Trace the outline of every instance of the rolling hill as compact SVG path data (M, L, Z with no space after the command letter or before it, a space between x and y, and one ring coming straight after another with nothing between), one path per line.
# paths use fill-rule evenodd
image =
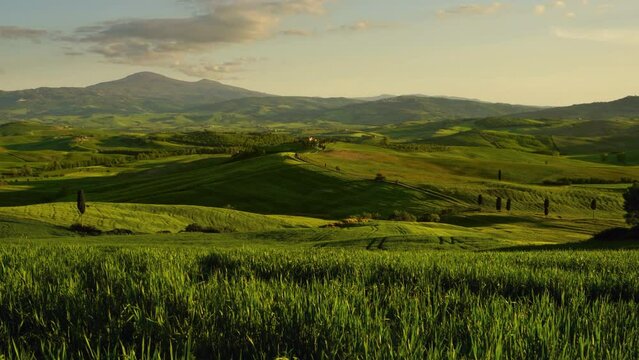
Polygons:
M177 112L191 107L245 97L257 97L267 95L261 93L227 85L218 82L207 80L189 82L171 79L160 75L148 72L144 72L131 75L123 79L99 84L83 88L43 88L6 92L0 91L0 113L6 116L23 117L46 115L83 115L100 113L117 114L148 113Z
M325 112L320 115L321 119L345 123L378 125L392 123L399 123L407 121L432 120L446 120L468 118L479 118L504 115L537 109L535 107L495 103L440 97L408 96L401 96L370 102L353 104Z
M489 103L479 101L438 97L412 96L400 96L372 101L342 98L279 97L266 97L237 99L198 108L193 111L216 115L226 118L235 117L242 120L290 122L297 121L329 121L347 124L370 125L390 124L411 121L432 121L468 118L477 118L506 115L539 108L527 106Z
M231 86L208 80L193 82L180 81L149 72L142 72L117 80L80 88L43 88L5 92L0 91L0 113L2 120L7 121L57 116L52 123L64 122L63 116L121 115L178 113L229 120L246 120L258 122L307 122L328 121L348 124L371 125L399 123L407 121L428 121L491 117L530 112L541 108L535 107L482 102L475 100L444 97L430 97L418 95L364 99L275 96Z
M564 107L551 108L519 114L515 117L521 118L542 119L570 119L593 120L633 119L639 118L639 96L630 96L610 102L598 102L586 104L581 104Z

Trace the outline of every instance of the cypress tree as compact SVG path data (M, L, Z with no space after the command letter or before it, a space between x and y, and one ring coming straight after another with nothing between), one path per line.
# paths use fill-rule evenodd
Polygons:
M86 203L85 196L83 190L79 190L77 194L77 208L80 214L81 215L83 215L85 213L86 209Z
M506 204L506 209L509 213L511 211L512 207L512 200L509 198L508 197Z
M501 181L502 181L502 172L501 168L498 172L498 180Z
M477 204L479 205L481 211L481 207L483 204L483 196L480 194L479 193L477 200Z
M593 212L593 220L595 217L595 212L597 209L597 200L595 199L594 198L591 202L591 203L590 207Z
M496 209L497 211L501 211L502 209L502 199L501 197L497 197L496 202Z
M544 202L544 212L545 216L547 216L549 215L549 211L550 201L547 197Z

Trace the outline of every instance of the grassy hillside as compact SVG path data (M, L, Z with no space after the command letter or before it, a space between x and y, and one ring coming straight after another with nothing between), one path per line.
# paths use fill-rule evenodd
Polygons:
M266 95L261 93L222 84L217 82L206 80L192 83L170 79L160 75L151 73L138 73L120 80L99 84L85 88L43 88L6 92L0 92L0 114L10 118L20 118L47 115L123 114L157 113L182 111L190 107L244 97Z
M625 119L635 119L639 118L639 96L630 96L610 102L599 102L587 104L581 104L564 107L553 108L523 113L519 116L523 117L537 119L573 119L596 120Z
M263 231L299 227L317 227L327 222L308 218L285 217L272 217L226 209L177 205L171 206L136 204L125 204L90 202L86 214L80 218L74 203L55 203L18 207L0 207L0 216L34 220L62 227L67 227L74 223L80 221L85 225L90 225L104 231L115 229L126 229L139 233L155 233L165 231L174 233L182 231L190 224L197 224L224 232L242 232Z
M329 110L318 116L320 119L355 124L372 124L377 125L399 123L408 121L429 120L429 121L484 117L510 114L529 110L533 107L488 103L476 101L445 98L412 96L401 96L381 100L349 105L333 110Z

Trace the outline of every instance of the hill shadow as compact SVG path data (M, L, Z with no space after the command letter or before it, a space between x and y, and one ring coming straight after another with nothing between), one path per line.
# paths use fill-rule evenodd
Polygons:
M581 251L596 250L612 250L635 249L639 250L639 226L632 229L624 228L613 228L605 230L593 236L591 239L579 242L558 244L536 245L527 245L507 247L491 250L492 251L506 252L525 251L543 251L566 250L577 250Z

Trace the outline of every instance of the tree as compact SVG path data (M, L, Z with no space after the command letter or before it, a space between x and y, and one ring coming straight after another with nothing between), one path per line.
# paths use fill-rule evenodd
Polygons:
M547 197L544 201L544 212L545 216L548 216L549 214L550 201Z
M477 200L477 204L479 205L480 209L483 204L483 196L480 194L479 193Z
M595 199L594 198L591 202L590 208L592 209L593 213L593 220L595 217L595 212L597 209L597 200Z
M512 207L512 200L509 198L508 197L506 204L506 209L509 213L511 211Z
M498 180L501 181L502 181L502 172L501 168L498 172Z
M617 154L617 161L622 164L626 164L626 154L625 152L621 152Z
M502 209L502 199L501 197L497 197L496 202L496 209L497 211L501 211Z
M79 190L77 194L77 208L81 216L85 213L86 209L86 203L85 196L83 190Z
M625 218L627 223L632 226L639 226L639 183L635 182L634 184L625 191L623 195L624 201L624 209L626 212Z
M386 177L380 172L376 174L375 181L379 182L383 182L386 181Z

